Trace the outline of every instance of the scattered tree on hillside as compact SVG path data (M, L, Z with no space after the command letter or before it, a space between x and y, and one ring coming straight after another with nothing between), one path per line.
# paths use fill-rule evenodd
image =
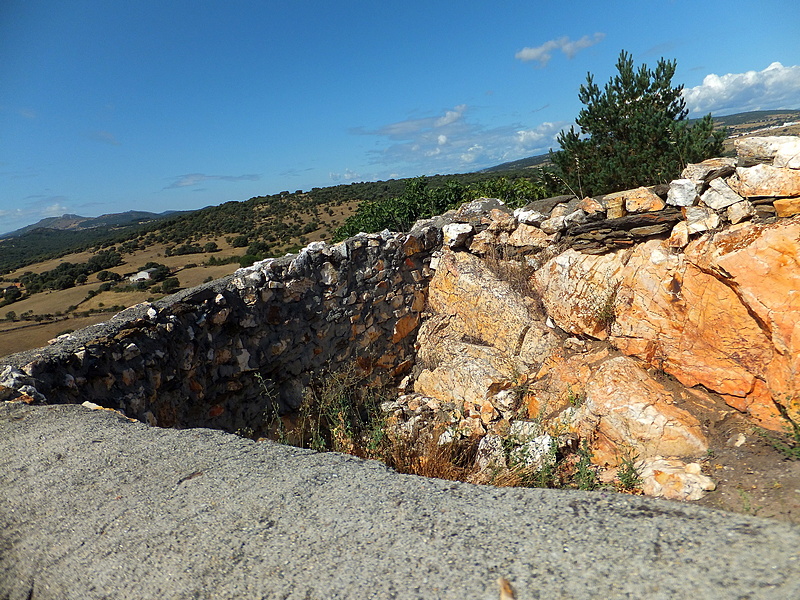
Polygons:
M573 128L557 137L562 151L550 153L557 173L576 194L593 195L670 181L678 176L685 165L721 154L725 131L715 131L710 113L692 125L685 119L688 113L682 95L683 85L671 86L677 62L660 59L654 71L643 65L636 71L631 55L622 50L616 66L618 72L602 89L595 83L591 72L587 76L587 84L580 87L579 99L585 105L575 122L580 126L580 133Z
M168 294L172 293L179 289L180 285L177 277L167 277L163 282L161 288L163 293Z
M11 286L6 288L3 295L3 300L4 298L6 304L17 301L22 298L23 294L19 288L15 286Z

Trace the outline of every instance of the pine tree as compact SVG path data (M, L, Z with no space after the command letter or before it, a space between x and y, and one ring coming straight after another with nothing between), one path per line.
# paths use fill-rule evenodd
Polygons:
M660 59L653 72L644 64L636 71L631 55L622 50L616 66L618 73L601 90L589 72L586 83L580 87L579 99L585 105L575 122L580 126L580 133L573 128L559 135L560 152L550 153L557 173L574 192L584 195L607 193L668 181L677 177L686 164L721 155L725 131L715 131L710 113L692 125L686 119L688 113L682 94L683 86L671 86L677 62Z

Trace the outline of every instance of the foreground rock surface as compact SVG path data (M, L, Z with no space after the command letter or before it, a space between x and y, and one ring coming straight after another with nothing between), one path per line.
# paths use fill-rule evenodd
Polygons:
M38 407L4 403L0 409L0 487L0 597L9 599L270 598L298 599L371 598L498 598L497 578L506 578L514 588L518 599L549 598L792 598L800 596L800 529L792 526L688 506L622 495L530 489L501 489L397 475L378 464L336 454L321 454L268 443L257 443L213 430L163 430L132 422L111 411L92 411L76 405Z

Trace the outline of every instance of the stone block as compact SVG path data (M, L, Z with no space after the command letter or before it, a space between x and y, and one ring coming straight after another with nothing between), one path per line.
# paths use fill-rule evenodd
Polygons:
M775 200L773 204L777 217L789 217L800 214L800 197L796 198L788 198Z
M748 219L756 213L754 206L748 200L742 200L742 201L731 205L727 208L726 215L731 224L736 224Z
M735 139L734 143L740 165L745 166L761 163L771 163L775 166L781 167L800 168L800 136L760 136Z
M690 164L681 172L681 178L692 180L696 184L701 185L720 177L726 177L732 174L735 170L736 162L736 158L712 158L696 164Z
M613 197L605 197L602 202L606 210L606 217L609 219L615 219L623 217L626 213L625 208L625 201L624 197L611 195Z
M587 197L579 202L578 207L589 215L593 215L607 211L603 204L599 201L591 197Z
M674 248L683 248L689 244L689 230L686 221L681 221L675 225L668 240L669 247Z
M685 207L695 205L698 199L698 184L689 179L679 179L671 181L667 197L667 204L673 206Z
M718 210L728 207L743 200L741 196L731 189L729 185L722 179L714 179L709 184L709 188L701 195L701 200L704 205L713 209Z
M533 225L537 226L550 217L536 210L528 209L518 208L513 213L518 222L528 225Z
M627 213L637 213L657 211L663 209L665 205L664 201L651 190L646 187L640 187L635 189L622 191L609 194L604 197L604 202L606 206L615 216L607 218L618 218ZM623 202L624 211L619 211L619 204Z
M521 223L508 238L507 244L518 247L547 248L552 242L555 236L547 234L537 227Z
M468 238L474 231L473 226L467 223L451 223L443 227L443 243L451 248L459 248L464 246Z
M414 313L409 313L399 318L395 324L392 335L392 343L396 344L408 336L411 332L415 330L419 324L419 315Z
M551 219L559 217L564 217L571 212L568 203L561 203L556 205L552 209L550 213L550 217Z
M719 217L715 211L709 208L701 206L687 206L682 209L686 221L688 233L691 234L707 231L719 227L720 223Z
M662 210L665 206L665 202L661 198L646 187L641 187L629 192L625 197L626 212L631 213L652 212Z
M751 167L737 167L738 185L737 191L741 197L795 197L800 196L800 170L761 164Z
M556 216L546 220L541 223L540 227L542 231L546 234L553 234L557 233L561 231L565 228L564 216Z

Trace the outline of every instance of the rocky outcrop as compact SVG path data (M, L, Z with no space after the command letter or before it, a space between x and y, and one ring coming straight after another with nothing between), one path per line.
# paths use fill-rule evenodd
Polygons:
M767 427L779 429L785 424L773 401L778 401L793 415L798 415L798 324L800 272L798 268L800 223L797 219L762 224L748 223L692 241L682 252L675 252L666 240L651 240L629 251L622 250L600 256L583 255L570 249L545 264L536 275L542 286L543 301L554 321L569 333L609 339L617 348L677 377L686 386L702 385L721 394L735 409L746 411Z
M778 409L785 408L790 416L797 417L800 399L796 385L798 364L797 327L800 306L795 301L800 282L798 238L800 223L797 219L740 222L746 215L736 217L737 226L712 231L709 215L719 224L730 214L730 207L749 203L745 198L731 196L734 189L749 195L792 195L794 191L780 182L794 179L800 171L769 165L770 172L782 174L757 189L749 182L768 166L739 167L731 174L732 165L716 160L686 168L684 181L692 181L698 195L691 200L698 205L683 208L689 226L667 240L656 238L633 248L593 257L570 249L549 260L536 274L548 312L558 325L570 333L608 339L617 348L673 375L687 386L702 385L721 394L732 408L745 411L766 427L781 429L786 423ZM729 183L713 177L730 173ZM780 145L772 141L772 157ZM697 217L689 209L706 211ZM783 199L770 199L778 208Z
M430 286L431 328L423 326L418 340L419 356L448 355L432 369L422 369L415 388L416 393L456 404L473 417L477 426L460 428L464 435L509 435L504 420L527 419L559 444L577 439L590 442L594 462L612 471L624 461L637 460L647 494L695 500L714 485L692 465L709 450L703 426L685 402L687 395L665 387L651 373L670 374L686 387L702 386L762 426L781 431L791 419L800 418L798 379L800 303L800 219L775 219L790 212L796 171L784 166L736 166L736 159L715 159L687 167L682 179L665 188L642 188L594 199L563 198L558 204L535 203L510 215L499 206L485 212L479 231L474 218L459 240L443 252ZM508 465L513 457L499 453L497 442L485 443L480 450L482 465ZM586 351L588 341L608 342L614 350ZM791 144L772 142L766 161ZM459 386L468 380L474 384L468 400ZM615 218L597 219L599 210ZM550 245L538 243L547 235ZM526 346L537 350L526 356Z

